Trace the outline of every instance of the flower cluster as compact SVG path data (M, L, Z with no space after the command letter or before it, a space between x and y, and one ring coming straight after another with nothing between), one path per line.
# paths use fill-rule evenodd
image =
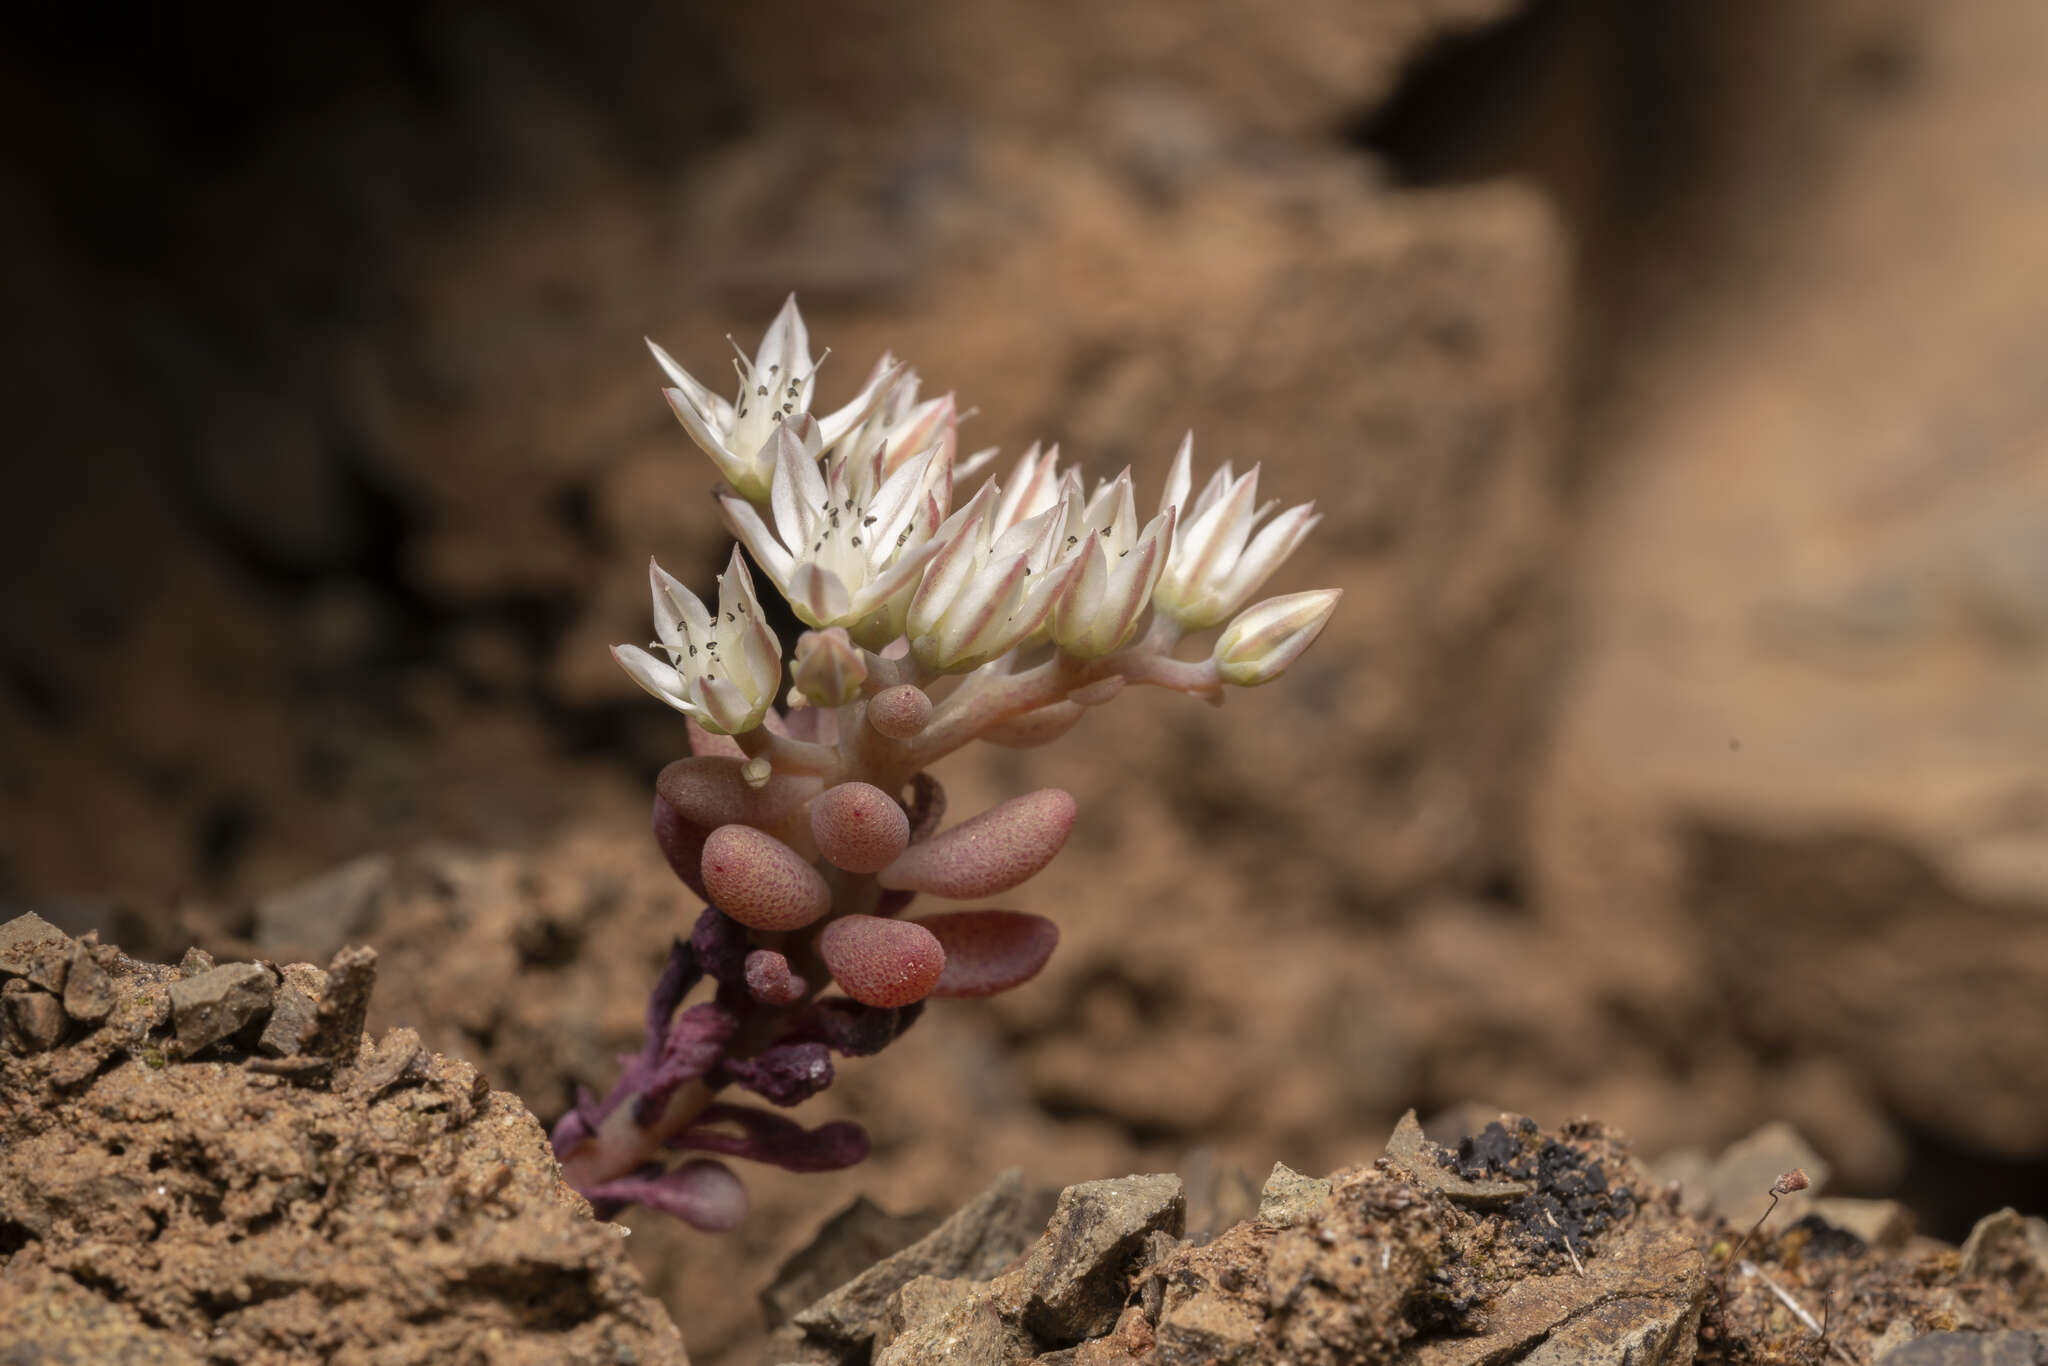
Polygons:
M677 876L708 902L690 937L677 940L648 1007L645 1044L603 1100L584 1092L552 1136L568 1178L603 1211L639 1202L711 1230L729 1228L745 1213L745 1192L719 1157L742 1157L805 1171L847 1166L866 1155L866 1135L844 1121L809 1129L774 1111L720 1098L734 1088L783 1108L830 1084L834 1057L872 1054L899 1035L933 997L977 997L1017 987L1040 971L1058 941L1049 919L1005 908L904 916L919 893L963 902L1006 894L1059 853L1076 816L1073 798L1056 788L1023 795L943 830L945 796L926 769L976 738L1021 748L1050 742L1134 682L1222 701L1223 689L1271 682L1314 642L1336 606L1336 589L1250 600L1318 522L1311 503L1280 510L1258 500L1258 468L1237 476L1227 463L1195 492L1191 438L1181 444L1156 511L1143 521L1129 470L1091 487L1051 449L1034 448L955 507L955 485L990 463L993 452L959 458L953 397L919 400L917 373L885 355L851 403L822 418L810 414L817 365L793 297L775 318L755 356L738 358L739 394L728 403L654 346L676 417L722 473L721 513L739 544L719 582L715 610L657 565L649 565L657 640L613 652L640 687L688 717L692 754L661 772L653 808L654 836ZM741 547L807 628L795 643L785 695L781 644L764 615ZM1221 627L1207 653L1182 648L1189 635ZM683 1004L707 977L711 999Z

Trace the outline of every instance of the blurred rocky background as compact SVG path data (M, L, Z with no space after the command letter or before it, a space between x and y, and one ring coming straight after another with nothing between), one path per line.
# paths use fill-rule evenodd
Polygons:
M694 908L644 836L650 776L684 748L680 720L639 696L602 647L646 636L645 556L702 585L725 556L703 460L665 410L643 335L707 376L795 289L822 344L828 405L888 346L973 408L969 446L1051 439L1103 474L1130 463L1152 489L1186 427L1204 460L1263 461L1275 497L1318 497L1328 519L1278 585L1348 590L1330 633L1283 682L1213 711L1179 697L1132 695L1054 749L962 756L940 772L962 810L1052 781L1081 798L1077 839L1019 904L1057 915L1066 939L1040 983L994 1002L949 1004L819 1105L871 1127L876 1159L833 1177L750 1176L758 1214L723 1242L640 1219L631 1246L704 1362L745 1360L769 1268L859 1191L896 1210L954 1205L1010 1161L1049 1183L1176 1167L1225 1207L1276 1159L1316 1172L1375 1153L1396 1115L1474 1100L1557 1119L1592 1111L1652 1152L1717 1148L1771 1116L1790 1119L1831 1162L1838 1192L1895 1195L1950 1238L1990 1207L2048 1203L2048 11L2033 0L1311 0L1280 13L1254 0L571 6L526 0L271 11L43 6L0 21L0 312L11 332L0 514L0 918L24 908L171 959L192 941L286 958L361 939L385 955L378 1007L552 1114L635 1036L640 993Z

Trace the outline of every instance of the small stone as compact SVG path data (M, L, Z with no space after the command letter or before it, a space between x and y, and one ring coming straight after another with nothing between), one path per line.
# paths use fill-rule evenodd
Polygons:
M29 912L0 924L0 977L28 975L33 967L38 951L46 947L69 945L68 937L37 914Z
M369 926L381 899L393 881L395 862L390 854L378 852L361 856L259 901L256 910L256 941L264 951L282 954L287 952L329 957Z
M22 982L9 981L3 997L9 1022L27 1051L45 1051L55 1047L62 1039L67 1022L60 1002L56 996L34 990Z
M205 970L172 984L169 990L172 1018L180 1054L187 1058L240 1030L271 1006L277 981L268 969L257 963L239 963Z
M316 1024L311 1038L306 1042L304 1051L337 1062L352 1060L361 1047L370 996L375 984L377 955L366 946L351 946L336 952L326 971L327 990L320 996Z
M210 953L196 946L188 947L177 966L177 971L180 977L191 977L213 969L216 965L216 961Z
M63 994L63 1008L72 1018L88 1024L98 1024L110 1014L119 998L114 980L100 964L88 945L81 943L74 946Z
M354 1078L350 1090L365 1101L373 1099L407 1077L421 1057L421 1041L416 1031L408 1027L394 1027L388 1031Z
M1291 1226L1304 1221L1327 1203L1332 1191L1331 1182L1326 1179L1306 1177L1287 1167L1284 1163L1276 1162L1262 1189L1256 1218L1262 1223L1282 1227Z
M1155 1230L1177 1238L1185 1229L1186 1197L1180 1177L1169 1173L1081 1183L1062 1192L1046 1230L1027 1255L1024 1264L998 1282L998 1296L1007 1307L1013 1307L1025 1328L1049 1346L1067 1345L1104 1334L1114 1326L1127 1294L1127 1268Z
M906 1330L872 1358L873 1366L1010 1366L1031 1360L1037 1350L1028 1333L1003 1318L989 1298L980 1294L967 1294L938 1315Z
M2036 1332L2007 1330L1990 1332L1936 1332L1917 1338L1874 1359L1873 1366L2038 1366L2048 1358L2048 1335Z
M1467 1180L1437 1160L1437 1150L1425 1137L1415 1111L1410 1108L1398 1123L1386 1146L1384 1156L1389 1163L1416 1184L1439 1192L1455 1200L1476 1205L1500 1204L1529 1194L1532 1188L1527 1182L1505 1180L1493 1181Z
M882 1260L930 1233L940 1222L938 1214L926 1211L893 1216L862 1196L827 1222L807 1246L784 1262L773 1281L759 1296L765 1321L772 1327L785 1323L795 1313Z
M1870 1248L1893 1249L1903 1247L1915 1231L1915 1221L1910 1211L1897 1201L1877 1199L1855 1199L1843 1197L1829 1197L1811 1201L1810 1215L1832 1228L1851 1235Z
M54 996L62 996L75 945L67 941L44 943L36 948L29 971L26 975L29 982Z
M1212 1291L1204 1291L1175 1304L1157 1326L1154 1350L1147 1358L1148 1366L1231 1366L1253 1360L1258 1345L1260 1321L1247 1306Z
M1701 1304L1696 1300L1671 1297L1620 1298L1597 1304L1559 1325L1533 1351L1518 1359L1522 1366L1677 1366L1690 1363L1694 1354Z
M316 999L291 980L291 968L286 968L285 976L273 1003L271 1016L266 1023L258 1042L258 1051L272 1057L291 1057L300 1053L312 1036L317 1023L319 1006Z
M2036 1282L2048 1287L2048 1221L2021 1215L2009 1206L1977 1220L1961 1249L1961 1269L1963 1277L2009 1280L2022 1285Z
M1772 1205L1771 1189L1781 1175L1796 1168L1810 1175L1810 1188L1802 1193L1781 1197L1774 1211L1774 1223L1783 1228L1807 1214L1831 1172L1830 1166L1789 1124L1774 1120L1725 1149L1706 1173L1702 1181L1709 1208L1734 1224L1746 1229Z
M1024 1187L1020 1171L1010 1168L991 1187L950 1216L931 1233L871 1267L795 1315L792 1322L810 1338L846 1348L862 1348L874 1338L878 1318L888 1298L900 1287L921 1274L943 1278L988 1279L1017 1257L1044 1222L1047 1203Z
M973 1294L976 1283L962 1278L946 1278L919 1276L901 1286L890 1296L877 1319L874 1351L883 1353L894 1340L907 1332L917 1330L942 1317Z

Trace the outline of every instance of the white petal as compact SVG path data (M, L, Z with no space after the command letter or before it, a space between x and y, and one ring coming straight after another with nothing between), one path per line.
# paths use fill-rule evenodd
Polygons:
M846 586L837 575L813 563L798 563L787 590L787 596L800 617L813 627L827 627L841 623L852 614L852 602Z
M649 568L657 635L663 643L680 652L686 650L692 640L703 640L711 625L708 612L701 600L684 585L650 559Z
M796 559L768 528L755 506L743 499L727 495L720 498L720 508L728 529L747 550L787 597Z
M886 355L860 391L849 403L819 419L822 443L828 449L835 446L869 417L877 405L908 372L908 366L899 363L891 365Z
M1184 505L1191 487L1191 468L1192 432L1188 431L1184 436L1171 465L1163 492L1159 510L1163 512L1171 508L1182 509L1184 521L1187 510Z
M1233 567L1227 579L1218 587L1225 602L1221 610L1227 612L1234 609L1259 588L1295 550L1321 518L1313 512L1314 503L1306 503L1290 509L1261 529Z
M813 369L807 330L792 293L767 329L755 360L753 380L758 384L766 384L776 405L780 405L789 383L805 379Z
M733 407L721 396L714 393L683 368L660 346L649 339L643 339L659 365L674 387L682 392L688 403L709 422L721 429L729 427L733 416Z
M681 681L675 669L636 645L612 646L612 656L635 682L651 695L680 711L691 713L699 710L683 697Z
M798 558L808 553L831 496L813 454L806 450L793 424L779 423L771 439L775 466L770 498L777 534Z

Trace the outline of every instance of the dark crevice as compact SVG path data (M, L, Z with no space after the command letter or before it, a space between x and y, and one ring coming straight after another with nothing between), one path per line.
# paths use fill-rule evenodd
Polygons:
M1894 1197L1911 1209L1922 1233L1960 1244L1980 1217L2007 1205L2026 1213L2048 1209L2048 1158L2012 1158L1980 1149L1902 1121L1908 1144L1907 1170Z

